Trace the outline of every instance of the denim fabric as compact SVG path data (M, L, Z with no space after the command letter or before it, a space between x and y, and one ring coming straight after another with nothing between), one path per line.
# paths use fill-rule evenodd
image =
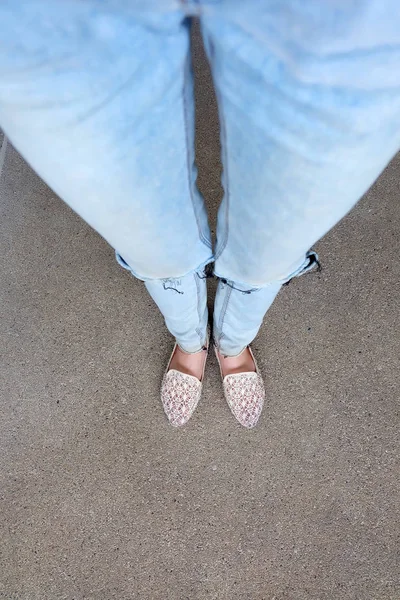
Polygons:
M286 278L270 282L262 287L253 287L230 280L221 279L218 285L215 299L213 336L217 347L225 356L237 356L256 336L262 323L265 314L283 285L292 279L300 276L319 266L317 253L310 251L300 264L296 266Z
M200 350L206 336L206 288L202 267L215 259L215 273L221 278L214 313L215 336L223 354L236 355L256 335L264 314L284 282L308 268L307 250L355 204L400 147L400 17L397 0L333 0L325 3L318 0L129 0L3 0L0 4L0 125L13 143L42 178L115 248L126 268L143 281L159 307L171 332L186 352ZM196 187L194 159L194 105L188 29L193 15L199 16L216 87L220 114L224 195L218 215L217 242L214 257L204 202Z
M146 279L144 283L147 290L157 305L164 317L166 325L169 330L176 339L181 349L188 353L193 353L197 352L206 345L208 320L206 275L204 267L202 269L187 274L180 278ZM116 257L119 264L130 272L131 268L117 252Z

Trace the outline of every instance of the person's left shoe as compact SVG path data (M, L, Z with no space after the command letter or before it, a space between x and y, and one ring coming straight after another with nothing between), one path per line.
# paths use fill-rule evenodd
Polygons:
M201 398L202 386L209 345L209 337L207 336L206 347L196 354L196 363L198 363L198 359L202 360L201 375L200 379L192 374L186 373L175 368L171 368L171 363L179 365L179 361L176 356L177 351L186 354L175 345L163 379L161 389L161 399L165 413L171 425L178 427L185 425L193 414ZM189 357L192 355L185 355Z
M249 345L243 351L239 357L229 358L224 358L215 347L215 352L220 368L225 398L232 413L239 423L243 426L250 429L256 426L263 408L265 397L265 389L263 380L252 352ZM249 365L255 370L241 371L240 362L241 355L243 365ZM243 355L247 352L247 356Z

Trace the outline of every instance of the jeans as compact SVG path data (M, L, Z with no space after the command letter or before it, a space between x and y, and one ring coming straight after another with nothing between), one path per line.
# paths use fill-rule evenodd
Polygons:
M205 266L213 261L219 281L214 312L214 338L222 354L235 356L256 336L264 315L284 282L312 267L315 261L308 251L361 197L400 147L400 16L397 0L302 0L31 0L1 0L0 5L0 125L16 147L47 184L115 248L119 261L146 285L183 351L196 352L205 344L207 323ZM220 114L224 196L219 210L216 247L213 251L204 201L197 188L194 158L194 105L189 36L191 17L200 17L203 38L213 73Z

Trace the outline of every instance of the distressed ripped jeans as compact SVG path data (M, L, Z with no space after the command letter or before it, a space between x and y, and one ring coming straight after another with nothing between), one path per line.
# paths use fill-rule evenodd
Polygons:
M214 312L214 336L222 353L235 356L255 337L265 314L283 283L314 266L308 251L361 197L400 147L400 19L397 0L332 1L262 0L56 0L5 0L0 3L0 127L46 183L114 247L121 263L145 284L183 350L196 353L205 342L207 323L205 266L213 261L219 281ZM217 242L213 251L204 201L197 188L194 160L194 103L189 38L191 18L198 16L215 84L220 116L224 196L218 213Z

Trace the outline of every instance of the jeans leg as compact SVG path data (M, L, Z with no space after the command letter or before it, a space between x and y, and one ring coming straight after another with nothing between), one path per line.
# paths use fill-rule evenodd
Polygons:
M166 326L176 339L181 349L188 353L195 353L205 347L206 343L208 319L206 278L203 271L199 271L187 275L180 279L152 280L145 282L146 288L164 315Z
M210 236L204 203L195 185L196 174L193 155L193 100L188 23L179 5L152 0L150 9L146 12L145 2L124 2L117 0L88 0L84 2L32 0L28 2L1 2L0 10L0 125L15 146L43 179L118 251L133 273L147 282L148 290L153 289L150 280L180 279L191 272L193 304L182 312L182 317L206 330L195 300L197 291L193 275L212 259ZM168 323L173 304L157 295L158 304Z
M251 287L231 280L221 279L218 284L214 308L214 320L213 335L216 346L225 356L237 356L248 345L252 342L261 327L264 316L276 297L282 286L293 278L301 276L319 265L317 256L315 252L308 252L305 258L291 273L285 280L273 281L262 287Z
M205 8L202 20L203 33L213 73L220 113L225 195L218 216L215 274L233 285L231 293L222 286L217 301L214 319L217 331L219 323L226 327L232 310L232 326L247 330L247 344L254 334L281 283L289 278L304 261L309 248L349 211L370 186L400 147L400 81L398 77L400 65L400 15L393 0L383 4L378 0L362 0L357 3L341 3L340 11L333 3L283 1L279 3L268 3L257 0L241 3L231 0L222 0ZM222 334L221 349L228 354L241 347L245 338L231 329L229 344ZM237 294L234 288L260 290L251 294ZM222 298L229 293L229 303Z

